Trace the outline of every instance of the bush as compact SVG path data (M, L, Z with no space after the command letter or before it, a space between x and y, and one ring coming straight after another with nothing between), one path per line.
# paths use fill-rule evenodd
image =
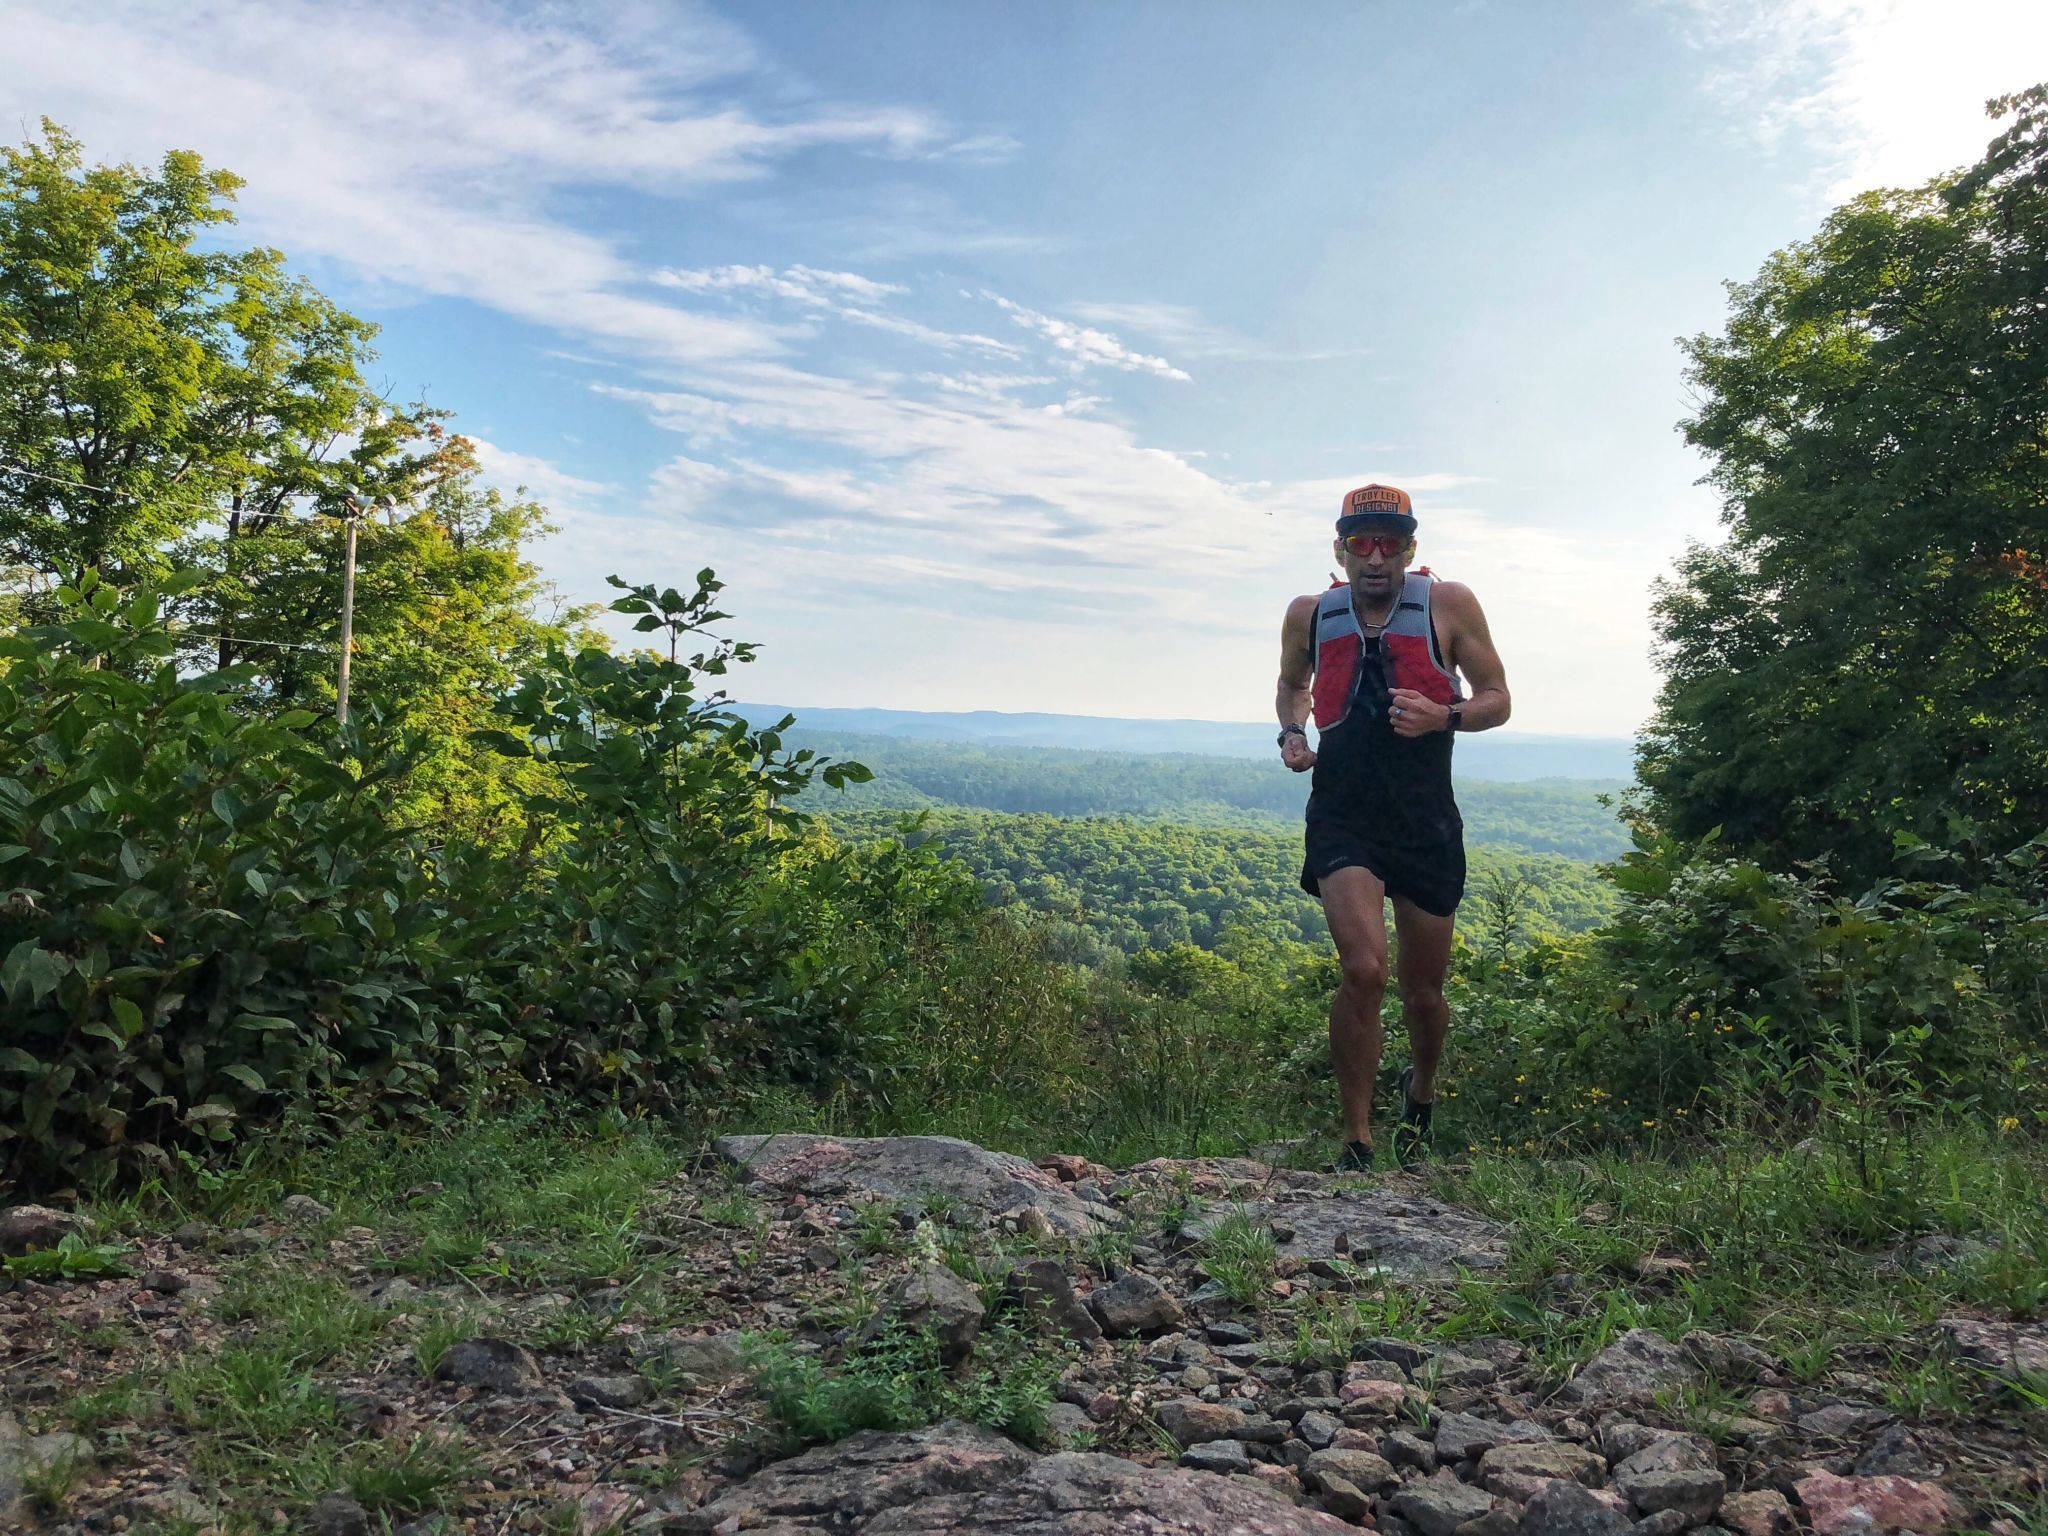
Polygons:
M93 1177L118 1160L191 1138L224 1142L257 1107L348 1098L392 1115L428 1102L454 1076L503 1060L503 1039L448 1015L436 994L447 916L428 862L379 815L379 789L404 762L365 731L338 742L316 740L310 713L261 714L250 668L180 677L153 589L126 600L90 576L62 592L63 622L0 638L0 981L8 1017L0 1043L0 1140L9 1172Z
M751 732L698 689L747 651L724 643L685 662L680 639L716 619L709 571L693 596L635 588L615 605L667 636L667 656L553 651L519 683L489 744L539 763L518 856L428 842L398 827L393 804L412 757L367 714L345 731L303 710L274 711L249 667L180 676L157 588L125 598L90 576L60 593L60 622L0 637L0 1059L0 1167L13 1182L91 1178L298 1114L318 1127L369 1115L389 1121L544 1085L624 1106L676 1105L764 1080L814 1090L862 1080L871 997L896 980L919 923L972 909L958 882L900 848L846 851L780 806L813 777L857 779L865 770L781 751L776 731Z

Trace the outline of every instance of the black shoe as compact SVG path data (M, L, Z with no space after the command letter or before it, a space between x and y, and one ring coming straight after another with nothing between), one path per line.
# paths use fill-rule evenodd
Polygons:
M1374 1148L1368 1143L1352 1141L1346 1143L1345 1149L1329 1170L1336 1173L1371 1172L1374 1167Z
M1411 1064L1400 1073L1399 1084L1403 1099L1402 1116L1393 1133L1393 1142L1397 1163L1404 1170L1411 1170L1421 1161L1424 1143L1430 1134L1434 1103L1418 1103L1409 1094L1415 1070Z

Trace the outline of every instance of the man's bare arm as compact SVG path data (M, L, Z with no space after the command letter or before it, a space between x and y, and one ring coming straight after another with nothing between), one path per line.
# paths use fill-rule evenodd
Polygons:
M1449 661L1464 677L1473 692L1461 710L1462 729L1469 732L1494 728L1508 722L1512 707L1503 664L1494 645L1486 619L1475 594L1461 583L1440 583L1431 600L1452 622L1448 625Z
M1309 644L1318 600L1312 596L1300 596L1290 603L1283 625L1281 662L1276 693L1276 715L1281 726L1305 726L1312 710L1312 685L1314 658ZM1297 773L1313 766L1314 754L1309 748L1305 734L1289 733L1281 744L1281 759Z

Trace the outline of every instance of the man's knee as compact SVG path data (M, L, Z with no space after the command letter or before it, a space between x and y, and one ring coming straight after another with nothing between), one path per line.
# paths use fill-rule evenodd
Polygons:
M1340 961L1343 985L1353 993L1376 997L1383 992L1386 980L1386 962L1384 956L1368 951L1363 953L1341 956Z
M1449 1012L1442 981L1426 982L1403 984L1401 991L1403 1014L1428 1016Z

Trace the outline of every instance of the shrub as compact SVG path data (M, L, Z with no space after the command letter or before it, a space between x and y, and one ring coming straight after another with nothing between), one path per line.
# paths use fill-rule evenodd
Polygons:
M724 643L683 661L681 638L716 620L708 571L693 596L633 588L615 605L666 636L667 655L552 651L522 679L488 745L538 762L520 854L432 845L398 826L391 803L412 759L366 712L345 732L303 710L274 711L250 667L180 676L157 588L125 598L90 576L59 593L59 622L0 637L0 984L8 1009L0 1046L0 1168L15 1181L91 1177L298 1113L318 1127L369 1114L388 1121L542 1084L625 1106L675 1104L758 1080L817 1088L862 1081L869 998L895 982L918 923L964 910L960 885L898 847L848 852L781 806L813 778L855 780L866 770L781 751L777 731L752 732L699 688L749 651Z
M450 1065L496 1056L498 1039L447 1016L435 1001L432 967L447 919L428 863L378 815L378 790L403 761L365 730L336 742L316 742L310 713L262 714L250 668L180 677L158 609L162 591L145 589L126 600L90 576L61 592L61 622L0 637L0 979L9 1021L0 1040L0 1142L9 1171L93 1176L127 1154L155 1154L175 1139L227 1140L256 1106L346 1096L392 1114L428 1101Z

